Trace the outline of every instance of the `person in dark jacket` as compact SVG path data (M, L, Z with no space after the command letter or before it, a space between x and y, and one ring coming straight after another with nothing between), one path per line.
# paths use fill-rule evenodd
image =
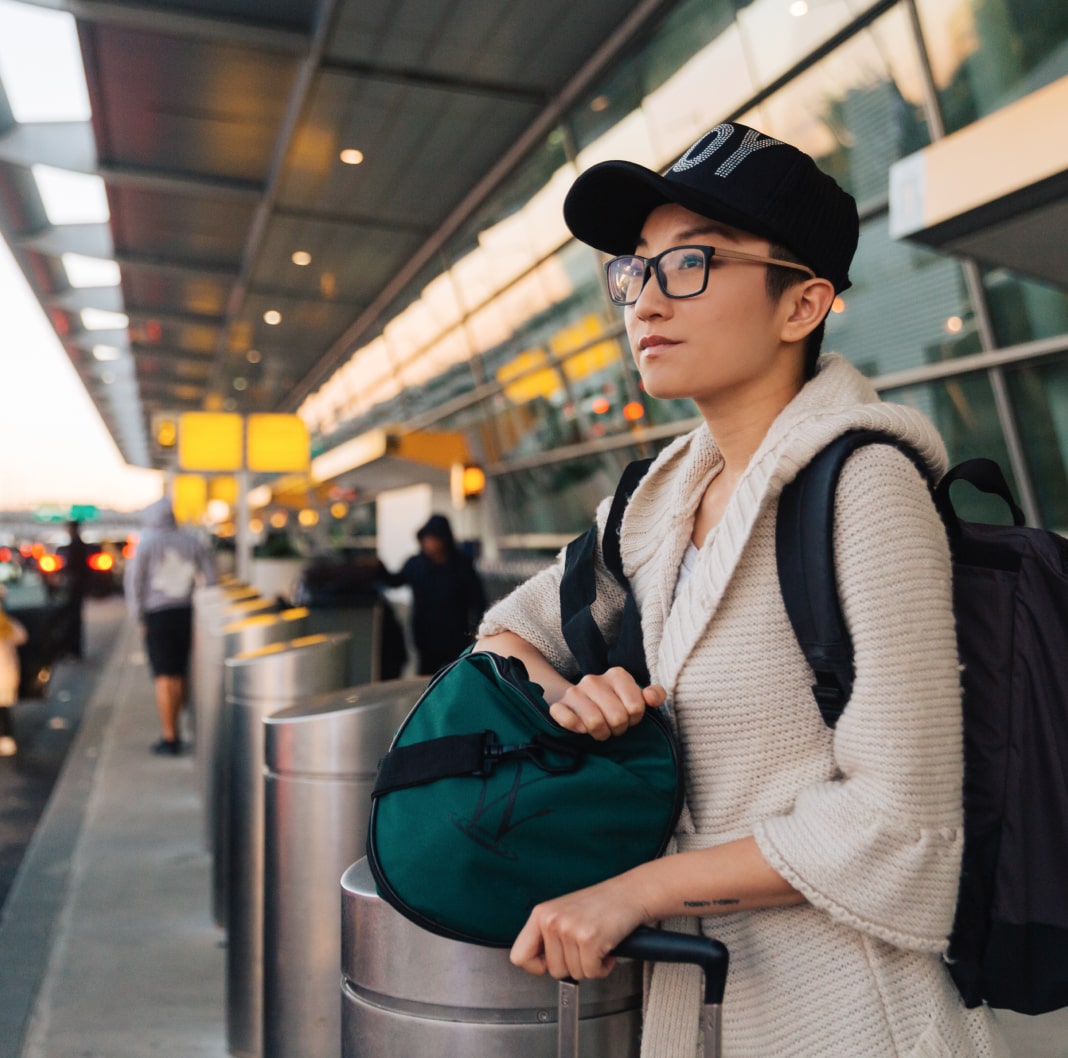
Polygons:
M382 581L389 586L407 585L412 592L411 631L418 658L418 674L431 675L444 665L454 660L473 640L473 634L486 607L484 590L470 558L457 547L449 521L444 515L434 514L418 532L420 552L408 559L398 573L391 573L382 566Z
M88 549L79 532L80 524L73 520L68 523L70 541L66 557L67 606L66 613L66 653L75 660L82 660L84 656L84 642L83 619L84 600L87 592L89 572L88 561Z

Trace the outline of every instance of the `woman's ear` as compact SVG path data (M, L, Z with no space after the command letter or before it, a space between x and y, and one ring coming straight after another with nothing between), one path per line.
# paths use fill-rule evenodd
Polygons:
M783 307L786 313L781 332L781 339L785 342L803 341L826 317L834 300L834 289L830 281L820 278L813 278L797 284L786 291L783 295Z

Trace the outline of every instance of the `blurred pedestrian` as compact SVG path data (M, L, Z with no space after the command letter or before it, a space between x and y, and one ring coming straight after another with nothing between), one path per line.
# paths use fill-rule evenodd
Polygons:
M83 660L84 654L83 609L89 580L88 549L80 534L80 523L72 519L68 524L70 539L65 562L65 581L67 592L65 653L77 660Z
M147 508L143 516L145 530L125 571L124 587L128 608L144 625L146 650L154 678L155 695L161 726L161 738L152 747L153 753L179 755L183 748L180 736L180 715L185 699L187 673L192 641L192 597L198 574L208 586L217 582L217 575L213 556L205 544L192 533L178 528L170 501L165 498Z
M418 658L418 675L430 675L454 659L473 642L473 634L487 605L484 590L470 557L456 545L450 523L444 515L434 514L417 533L420 551L407 560L399 573L391 573L382 566L383 583L392 586L407 585L412 592L411 631Z
M18 647L26 642L28 637L24 626L4 612L3 603L6 593L6 587L0 583L0 757L14 755L17 749L11 718L11 708L17 700L20 678Z

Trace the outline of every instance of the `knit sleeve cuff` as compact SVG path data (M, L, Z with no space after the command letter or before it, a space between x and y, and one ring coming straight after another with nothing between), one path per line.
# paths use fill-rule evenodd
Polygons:
M941 829L918 828L910 832L896 831L881 822L878 813L862 811L849 794L848 783L827 783L803 791L793 814L763 820L754 828L754 837L768 864L813 905L827 912L833 919L903 949L924 952L945 952L953 922L964 833L958 826Z

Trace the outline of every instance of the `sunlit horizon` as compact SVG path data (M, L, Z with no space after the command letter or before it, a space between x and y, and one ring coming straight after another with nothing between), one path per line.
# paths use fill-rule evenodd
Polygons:
M0 468L0 510L30 510L46 504L87 504L124 511L138 510L162 496L163 484L161 472L127 465L6 244L0 239Z

